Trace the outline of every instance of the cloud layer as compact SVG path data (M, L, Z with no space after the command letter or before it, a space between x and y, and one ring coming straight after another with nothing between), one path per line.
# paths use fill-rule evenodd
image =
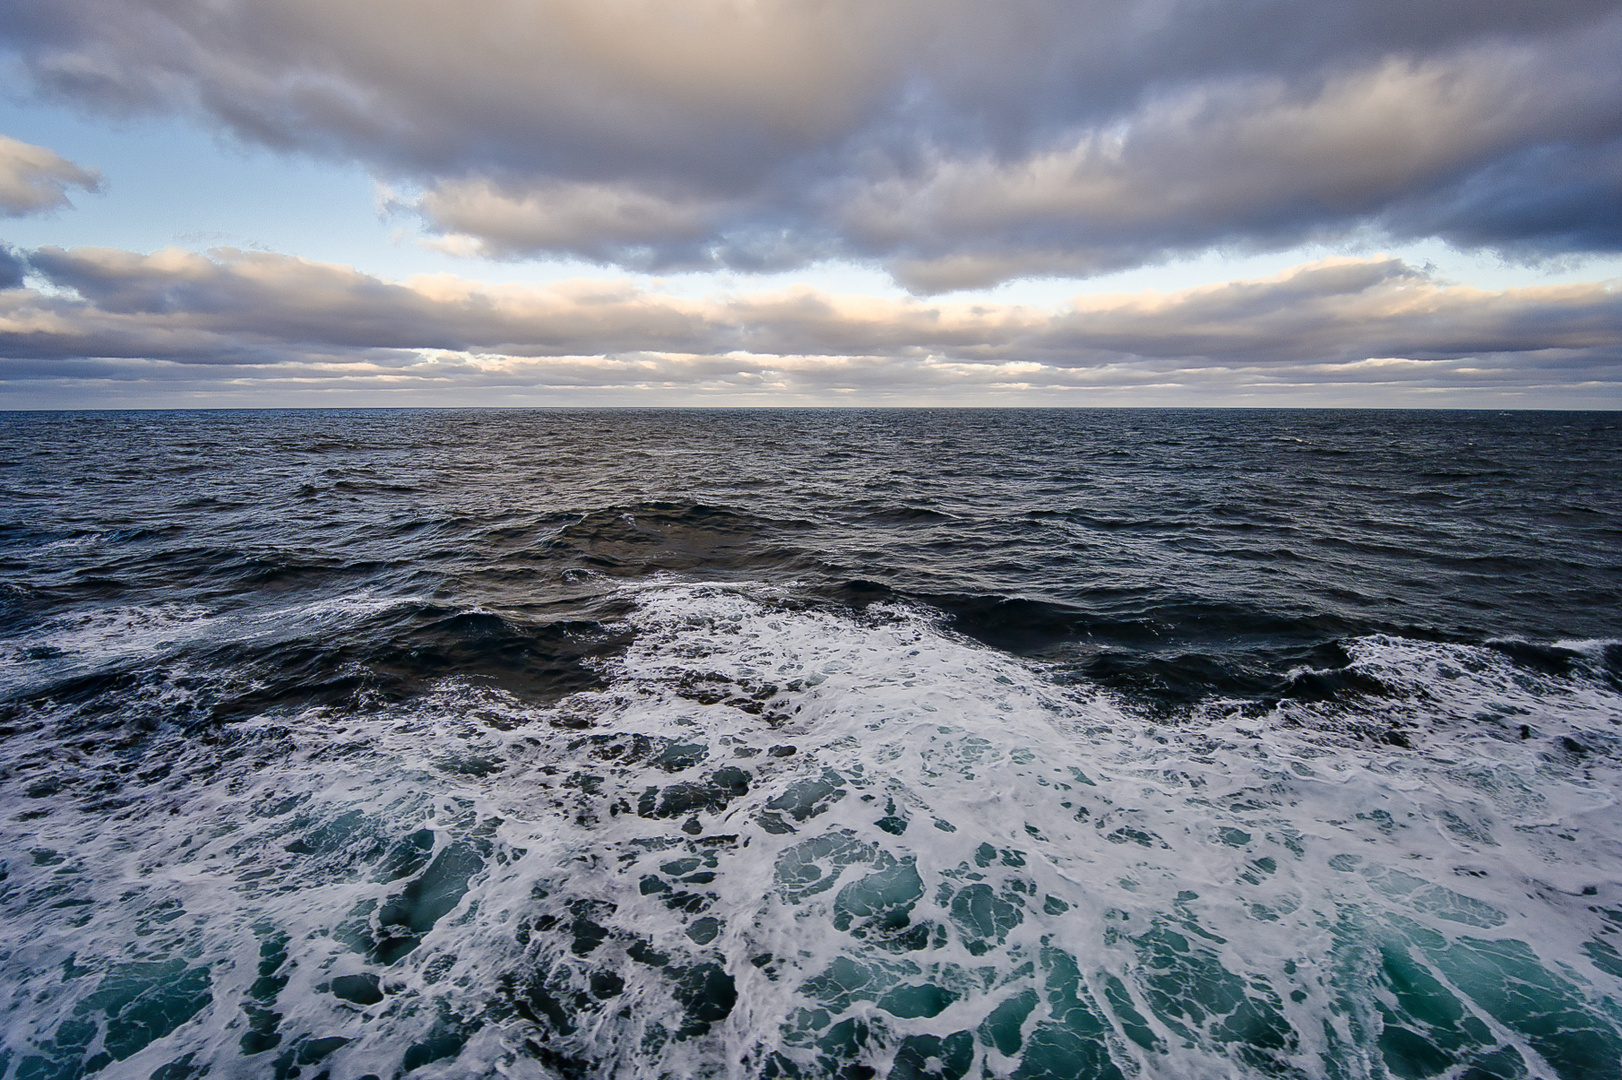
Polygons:
M1447 283L1394 259L1335 259L1296 268L1278 276L1181 291L1083 297L1057 308L829 295L809 288L693 299L662 295L612 280L494 288L447 276L391 283L342 267L268 253L222 250L209 257L174 249L146 255L114 250L45 248L22 255L36 288L16 279L0 295L0 383L16 402L183 393L241 404L295 402L315 392L354 391L370 403L653 403L920 402L1183 403L1369 403L1614 404L1622 394L1622 282L1484 291Z
M962 0L685 0L147 0L15 0L0 12L0 40L39 91L113 113L146 110L192 114L254 143L365 162L452 249L504 258L559 254L643 269L723 267L778 270L832 257L881 263L919 293L984 284L1027 274L1090 274L1214 247L1277 248L1357 231L1399 238L1439 237L1531 257L1622 249L1622 4L1597 0L1010 0L996 5Z

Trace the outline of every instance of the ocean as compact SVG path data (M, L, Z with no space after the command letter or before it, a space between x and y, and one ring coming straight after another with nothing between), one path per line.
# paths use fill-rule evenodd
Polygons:
M1622 414L1262 410L350 411L5 413L0 442L0 1078L52 1078L830 1078L1590 1080L1622 1076Z

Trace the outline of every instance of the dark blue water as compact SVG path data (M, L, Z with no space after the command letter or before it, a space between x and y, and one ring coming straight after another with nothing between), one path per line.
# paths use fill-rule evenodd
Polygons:
M1610 1077L1622 1070L1622 643L1622 418L1614 413L991 411L389 411L13 414L0 416L0 1077L563 1077Z

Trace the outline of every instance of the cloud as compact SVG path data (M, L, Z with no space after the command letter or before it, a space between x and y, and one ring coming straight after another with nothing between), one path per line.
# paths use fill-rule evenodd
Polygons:
M1331 259L1266 278L1178 291L1080 297L1058 307L841 296L806 288L694 298L661 295L620 280L580 280L541 286L489 286L445 275L392 283L347 268L268 253L221 250L208 257L173 249L146 255L114 250L45 248L27 254L29 265L51 288L0 291L0 383L12 394L89 393L74 380L100 380L101 391L127 403L122 383L181 385L250 401L321 390L365 392L372 404L489 401L493 392L527 401L736 403L798 400L935 402L1149 400L1186 404L1254 399L1323 404L1413 403L1433 391L1511 400L1622 405L1622 291L1615 282L1485 291L1449 283L1395 259Z
M18 217L46 212L71 205L66 190L73 187L93 192L100 189L101 177L96 171L84 169L47 148L33 145L0 135L0 216Z
M650 268L671 264L670 251L699 244L709 236L720 205L712 201L666 197L624 184L555 182L516 192L503 190L485 179L443 182L414 201L396 200L393 206L419 212L444 239L438 244L448 250L501 258L541 251L566 254L589 260ZM702 261L702 253L690 249L684 262Z
M0 243L0 291L22 287L25 281L26 264L21 255L8 245Z
M1012 0L994 5L965 0L684 0L464 0L15 0L0 12L0 38L38 91L106 112L155 111L191 115L253 143L365 163L381 180L425 193L408 205L450 249L492 257L568 256L636 268L696 267L785 268L833 257L882 264L923 293L1035 274L1091 274L1217 246L1259 249L1351 234L1444 239L1533 258L1622 249L1617 196L1622 193L1622 5L1615 0L1246 0Z
M1615 196L1622 188L1615 111L1622 98L1622 66L1568 65L1533 50L1496 44L1427 63L1398 58L1338 75L1304 92L1275 79L1199 87L1157 97L1107 127L1088 129L1060 146L1012 161L942 159L918 174L861 186L842 211L849 230L869 250L890 256L900 280L924 291L981 286L1020 273L1095 273L1221 244L1285 247L1360 221L1378 221L1393 233L1492 243L1563 234L1563 244L1580 249L1615 245ZM1528 165L1514 159L1529 145L1564 147L1561 163L1572 180L1591 185L1563 215L1569 227L1525 219L1514 225L1488 192L1507 188L1532 205L1550 209L1555 201L1528 180ZM1447 213L1422 209L1426 200L1447 205ZM1622 51L1622 38L1612 37L1607 46Z

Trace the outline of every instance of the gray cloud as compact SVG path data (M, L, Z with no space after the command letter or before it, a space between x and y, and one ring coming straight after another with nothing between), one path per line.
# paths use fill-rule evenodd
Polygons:
M1125 118L1019 160L943 159L914 175L861 186L843 210L849 232L873 251L889 253L902 280L924 290L980 286L1019 272L1097 273L1211 245L1286 246L1366 220L1392 232L1506 246L1541 239L1581 251L1615 244L1614 211L1598 205L1622 183L1614 165L1622 139L1607 143L1622 96L1622 68L1498 44L1423 62L1396 58L1338 75L1302 93L1274 79L1197 87L1154 98ZM1563 208L1527 174L1544 162L1525 160L1531 142L1545 158L1556 144L1570 179L1589 186ZM1545 215L1538 219L1504 203L1506 189ZM1622 56L1622 36L1611 34L1597 52Z
M393 284L346 268L260 252L220 251L209 257L173 250L147 255L104 249L43 249L28 254L28 263L52 288L0 291L0 382L10 396L103 393L127 404L130 385L284 400L323 389L367 395L374 404L566 399L585 403L670 401L1055 401L1120 400L1189 403L1259 399L1298 404L1424 403L1431 392L1452 394L1447 400L1622 405L1622 292L1616 282L1486 291L1447 283L1393 258L1327 260L1272 277L1174 292L1084 296L1054 309L1017 305L840 296L805 288L694 299L662 295L619 281L574 281L545 286L489 286L440 276Z
M0 244L0 291L21 287L25 283L26 264L21 255L8 245Z
M22 216L45 212L71 205L66 191L71 187L91 191L99 190L101 179L97 172L80 167L49 149L0 135L0 216Z
M723 267L778 269L836 256L880 263L922 293L1032 274L1090 274L1213 247L1274 248L1356 232L1445 239L1533 258L1622 249L1616 197L1622 181L1622 5L1615 0L1245 0L1016 0L994 5L961 0L696 1L667 5L631 0L468 0L450 9L435 0L15 0L0 12L0 36L40 91L108 112L151 110L192 114L254 143L366 162L381 178L425 193L404 201L450 249L503 258L563 254L636 268Z
M453 252L503 258L541 250L626 266L652 268L674 262L689 264L705 262L702 245L708 240L724 207L713 200L665 196L622 183L554 182L512 192L483 179L450 181L439 184L416 201L391 200L391 208L417 210L447 237L439 245Z

